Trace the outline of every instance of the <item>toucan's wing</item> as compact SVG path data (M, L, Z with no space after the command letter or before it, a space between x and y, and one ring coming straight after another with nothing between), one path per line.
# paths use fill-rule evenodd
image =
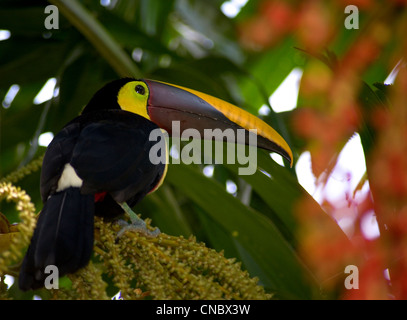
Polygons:
M164 174L166 163L154 164L150 161L150 149L158 143L163 143L162 151L166 152L164 139L158 142L150 139L150 133L154 130L161 130L150 121L140 116L127 112L110 111L105 113L106 117L88 123L81 131L74 148L70 163L83 182L81 189L82 193L93 193L108 192L118 202L126 201L132 198L142 198L158 184Z
M140 199L155 187L161 179L165 170L165 164L152 164L149 157L149 151L152 146L158 143L164 143L164 140L150 141L149 136L151 131L158 128L154 123L140 116L121 110L112 110L108 111L94 112L78 117L65 126L55 137L49 146L45 155L43 165L41 177L41 193L44 203L48 196L56 191L59 180L66 164L70 163L79 177L83 180L82 193L92 193L109 192L117 202L127 201L131 196L133 203Z
M80 122L74 120L67 125L57 134L47 148L43 161L41 173L41 178L40 189L43 202L45 203L48 197L56 191L58 183L66 163L69 163L74 148L81 130Z

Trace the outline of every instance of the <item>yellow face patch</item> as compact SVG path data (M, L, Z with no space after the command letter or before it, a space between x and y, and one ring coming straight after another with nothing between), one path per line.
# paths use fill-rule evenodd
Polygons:
M149 120L151 120L147 112L147 105L149 94L149 90L147 85L142 81L131 81L124 85L120 90L118 94L118 103L123 111L124 110L140 115Z

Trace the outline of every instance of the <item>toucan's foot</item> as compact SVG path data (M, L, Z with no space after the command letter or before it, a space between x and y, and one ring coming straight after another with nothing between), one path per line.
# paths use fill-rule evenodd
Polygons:
M119 224L122 225L122 229L118 232L117 237L121 237L126 231L131 231L140 233L147 237L156 237L161 233L159 229L160 228L157 228L153 230L149 230L146 225L145 221L138 217L136 213L134 213L131 209L127 204L128 203L120 203L119 205L122 207L125 212L129 215L131 222L130 224L122 220L119 220Z
M119 220L118 222L122 227L117 234L117 238L120 238L125 232L130 231L136 232L141 234L147 237L153 238L158 236L161 232L160 232L159 228L157 228L153 230L149 230L146 225L144 221L140 219L140 220L134 222L128 223L127 222L123 220Z

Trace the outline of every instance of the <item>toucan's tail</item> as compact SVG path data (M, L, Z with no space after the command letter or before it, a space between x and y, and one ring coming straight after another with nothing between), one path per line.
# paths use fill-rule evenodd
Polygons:
M53 194L46 202L40 215L29 247L21 267L19 278L19 286L21 290L37 289L44 286L44 281L48 275L44 269L49 265L55 265L58 269L58 275L62 276L68 273L72 273L85 266L88 262L90 258L93 246L94 206L94 195L82 195L79 188L70 187L60 192Z

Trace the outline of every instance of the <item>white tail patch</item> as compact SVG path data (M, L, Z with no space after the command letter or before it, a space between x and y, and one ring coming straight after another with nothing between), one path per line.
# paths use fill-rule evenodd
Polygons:
M56 191L58 192L66 189L70 187L81 187L83 183L83 180L79 178L74 169L68 162L65 166L61 176L58 182L58 187Z

